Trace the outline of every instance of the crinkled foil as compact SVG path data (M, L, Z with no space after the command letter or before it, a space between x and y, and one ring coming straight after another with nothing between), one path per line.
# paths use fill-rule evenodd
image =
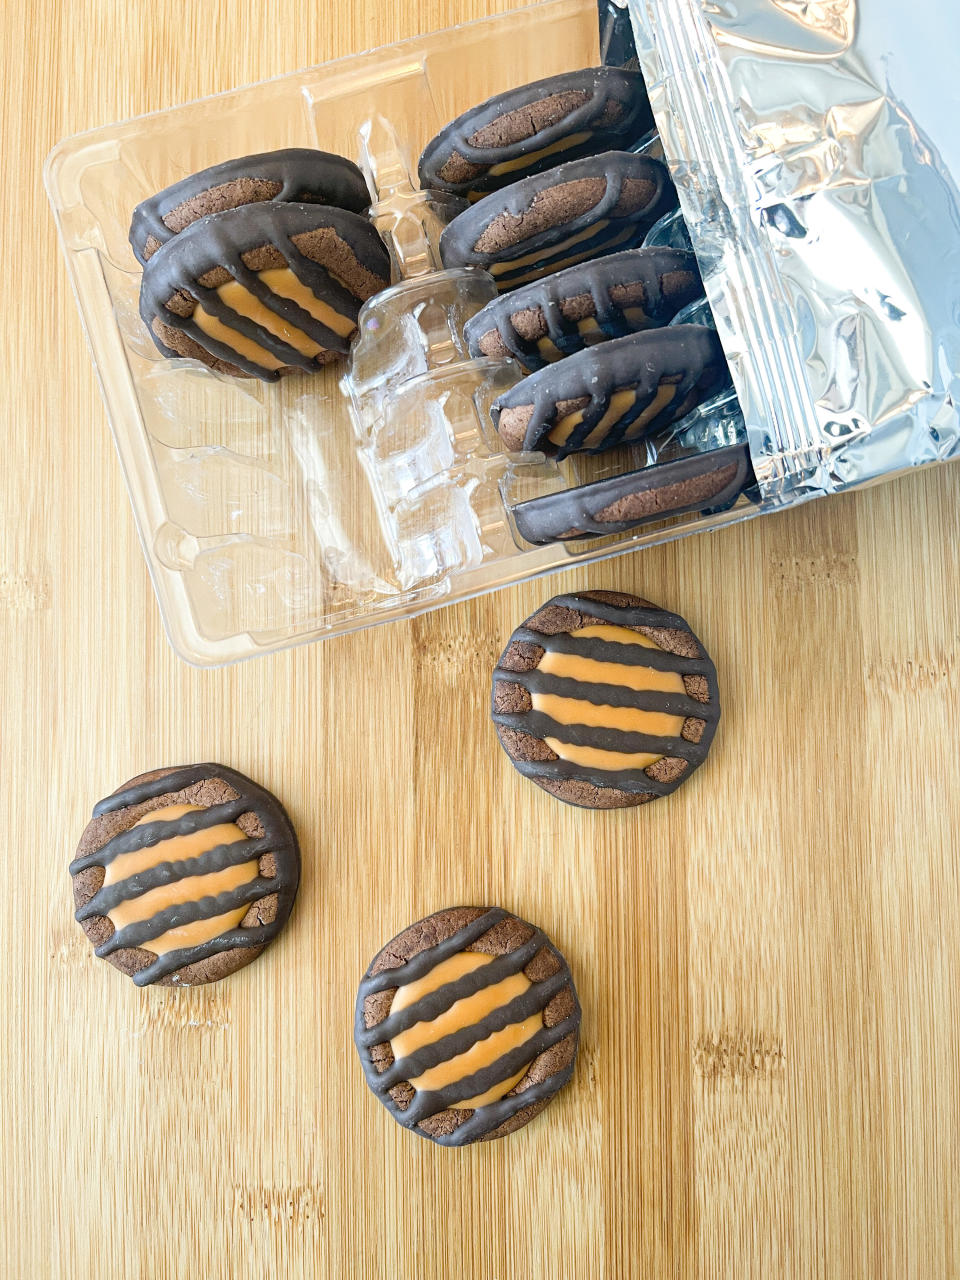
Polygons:
M640 61L743 409L757 476L766 505L785 505L960 454L960 17L943 0L711 0L627 0Z

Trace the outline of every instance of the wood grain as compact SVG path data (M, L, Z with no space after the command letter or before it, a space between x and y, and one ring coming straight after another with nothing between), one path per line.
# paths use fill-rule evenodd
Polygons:
M42 158L62 135L504 8L494 0L184 5L172 0L41 1L3 8L3 450L0 601L6 890L3 896L1 1274L12 1277L563 1276L936 1278L960 1275L960 987L957 744L960 733L960 467L955 466L478 600L407 623L214 672L191 669L175 658L164 637L39 178ZM459 901L497 902L543 924L572 961L585 1009L583 1049L574 1084L535 1125L498 1145L452 1153L402 1133L364 1088L349 1032L358 975L383 941L415 917ZM94 958L72 915L66 864L94 800L139 769L218 757L258 778L284 798L301 833L306 868L292 925L258 964L213 989L141 992ZM594 586L639 592L683 613L713 649L726 709L713 756L686 789L643 810L593 815L565 807L519 778L498 748L486 712L488 672L506 634L553 591Z

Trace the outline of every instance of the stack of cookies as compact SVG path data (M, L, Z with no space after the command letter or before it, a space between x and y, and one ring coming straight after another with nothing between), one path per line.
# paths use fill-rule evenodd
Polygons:
M312 372L348 353L361 303L390 283L389 253L366 215L370 195L359 167L341 156L311 149L286 149L224 162L185 178L136 206L129 240L143 271L140 295L140 314L157 347L165 356L193 358L222 374L273 381L295 372Z
M722 389L729 377L723 351L714 328L671 322L703 293L695 255L684 249L641 245L655 224L676 206L677 192L663 163L635 149L655 127L642 78L637 72L605 66L564 74L501 94L460 116L426 146L418 166L421 185L465 197L471 204L446 227L439 246L446 268L476 266L492 274L500 295L469 321L464 334L473 357L513 358L527 375L493 406L493 419L506 449L550 454L597 453L635 444L671 426ZM733 446L525 503L513 510L520 534L533 543L617 531L653 517L731 505L749 479L749 457L745 446Z

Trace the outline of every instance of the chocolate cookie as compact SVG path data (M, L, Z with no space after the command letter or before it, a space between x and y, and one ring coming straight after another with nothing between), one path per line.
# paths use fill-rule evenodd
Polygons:
M136 985L198 985L220 979L251 962L285 925L297 891L300 869L299 845L287 815L275 797L239 772L214 763L163 769L139 775L95 806L70 867L77 918L99 955L132 978Z
M292 148L239 158L215 165L176 182L140 204L134 209L129 239L137 259L144 265L160 246L195 221L207 215L251 203L269 201L320 203L360 213L369 207L370 196L363 174L355 164L339 155L311 149Z
M459 116L427 145L419 161L420 187L445 190L473 200L525 176L579 156L614 149L627 149L655 126L642 77L636 72L601 66L557 75L497 95Z
M516 768L542 788L567 803L597 809L636 806L670 793L706 759L720 713L715 667L684 620L637 597L598 590L553 598L513 633L493 675L492 714L500 741Z
M538 544L625 532L648 522L695 511L716 513L728 509L744 490L755 483L747 445L735 445L660 463L639 470L522 502L512 508L517 530L526 541Z
M471 355L514 359L531 372L590 346L634 332L666 325L680 310L701 295L703 287L695 256L684 250L658 247L628 250L562 270L495 299L467 321L464 331Z
M371 223L353 212L316 205L268 202L245 205L200 219L170 240L150 258L143 271L139 312L160 350L167 356L193 357L221 372L271 381L298 370L311 371L348 352L361 303L390 283L390 267L388 251Z
M490 195L456 216L443 231L439 247L445 268L473 265L488 269L502 292L583 261L637 245L655 221L675 203L676 193L665 166L653 159L623 151L611 151L564 164L524 179Z
M594 346L528 376L500 396L490 410L501 439L508 450L539 450L561 458L573 452L599 453L622 444L632 444L651 432L677 421L720 389L729 375L722 347L714 330L706 326L679 325L626 336Z
M458 1146L505 1136L529 1122L570 1078L577 1049L581 1011L567 963L539 929L499 908L458 907L440 911L407 928L378 953L361 982L356 1004L355 1039L368 1085L401 1125L444 1146Z

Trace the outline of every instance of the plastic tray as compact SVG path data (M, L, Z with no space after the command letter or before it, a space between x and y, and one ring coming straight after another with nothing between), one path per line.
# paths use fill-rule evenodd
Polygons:
M65 140L49 157L45 177L165 625L176 652L195 664L215 665L418 613L537 575L745 518L759 509L745 500L721 515L677 517L626 535L532 548L522 542L510 520L508 503L600 475L602 462L585 477L574 462L538 464L502 454L483 421L496 390L517 375L510 362L468 361L457 341L458 327L490 294L483 273L437 273L430 213L409 178L422 145L448 120L474 103L516 84L600 61L595 0L551 0L540 5L338 61ZM139 200L179 178L228 157L293 145L313 145L353 157L365 165L376 199L373 214L405 279L366 315L348 379L340 369L269 385L220 377L192 362L163 360L142 327L137 306L140 271L127 242L130 213Z

